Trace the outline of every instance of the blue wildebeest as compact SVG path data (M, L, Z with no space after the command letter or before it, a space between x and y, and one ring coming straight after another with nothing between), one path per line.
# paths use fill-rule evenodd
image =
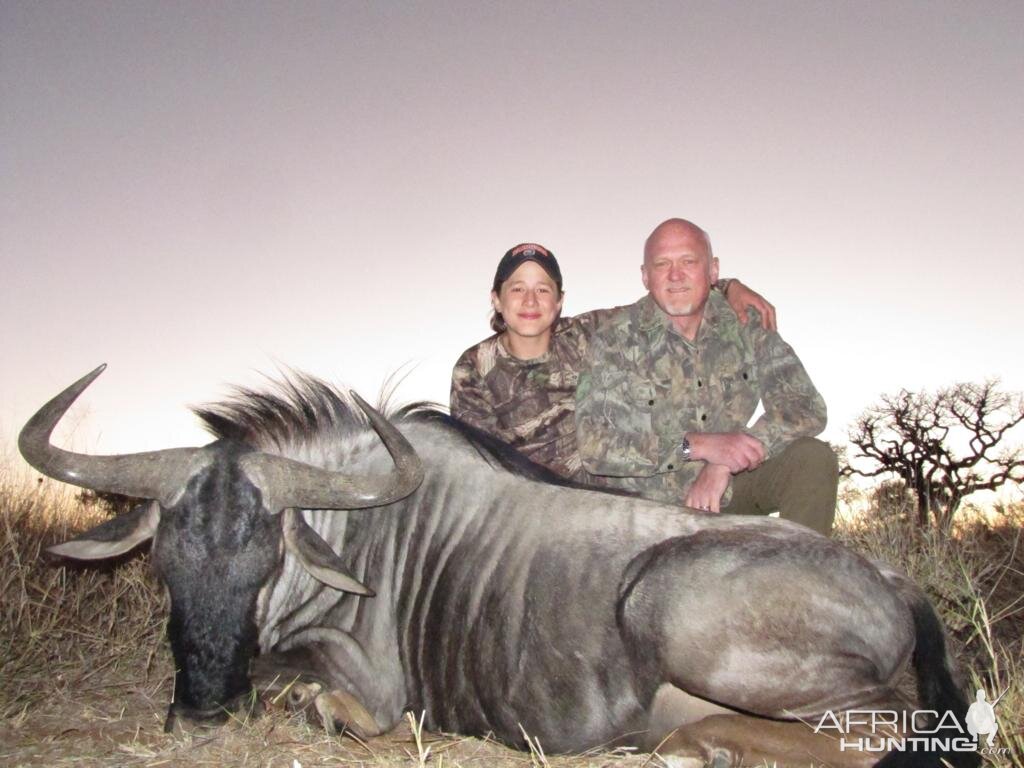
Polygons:
M175 695L168 719L214 720L255 701L254 688L286 679L292 706L304 707L327 727L372 735L391 729L406 710L425 711L427 728L470 734L491 734L522 748L525 731L550 750L576 751L603 744L628 743L675 753L690 764L740 764L768 759L788 764L870 765L878 755L838 750L835 735L815 734L811 728L825 712L867 708L905 710L894 683L909 663L916 675L921 708L954 713L961 723L968 703L953 682L941 625L928 601L908 579L798 525L770 519L704 516L628 497L568 487L508 449L436 411L409 407L389 420L366 404L312 379L297 377L270 392L240 391L229 401L198 411L218 440L204 447L115 456L77 455L51 446L50 433L65 411L101 371L100 367L51 400L22 429L19 446L25 458L42 473L76 485L153 500L50 551L77 559L109 558L152 538L152 565L170 593L169 638L176 666ZM938 755L893 752L882 764L938 765ZM974 752L947 755L958 766L978 764Z

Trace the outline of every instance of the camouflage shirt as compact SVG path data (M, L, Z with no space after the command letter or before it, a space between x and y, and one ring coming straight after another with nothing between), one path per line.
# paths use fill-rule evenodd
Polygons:
M577 379L586 350L588 334L598 313L588 313L572 318L561 318L552 337L551 347L547 353L535 359L522 360L508 353L496 334L462 353L453 370L450 403L452 415L508 443L535 462L546 466L564 477L584 481L576 443L574 412Z
M680 504L705 463L701 461L683 461L679 453L682 437L689 432L746 432L763 442L768 457L776 455L795 438L819 434L826 424L826 406L793 350L777 333L765 330L756 318L743 327L720 293L710 293L696 339L692 343L676 331L669 318L648 295L633 305L612 310L593 331L577 387L576 414L578 445L585 470L605 477L607 483L662 502ZM745 427L761 401L766 412L749 428ZM722 501L726 505L731 498L731 484Z

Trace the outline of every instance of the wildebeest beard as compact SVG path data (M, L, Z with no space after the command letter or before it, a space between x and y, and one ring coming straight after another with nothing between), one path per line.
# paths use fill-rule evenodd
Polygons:
M174 699L167 727L171 727L175 713L192 720L223 721L233 711L252 703L248 671L257 648L256 604L260 588L278 567L281 535L279 521L264 509L260 492L237 466L236 457L250 450L236 443L228 443L215 453L217 459L202 472L191 478L180 502L162 515L153 546L153 565L169 591L171 606L168 634L176 666Z

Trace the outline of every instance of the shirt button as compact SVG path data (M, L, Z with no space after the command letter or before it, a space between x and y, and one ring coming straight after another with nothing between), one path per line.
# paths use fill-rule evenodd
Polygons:
M706 414L702 414L701 417L701 421L705 421L707 420L707 416Z
M748 376L747 372L745 372L741 375L744 380L748 380Z
M672 464L668 464L667 467L668 470L674 470L674 465Z
M654 405L654 401L655 400L651 399L648 401L648 405L652 406Z
M697 382L697 384L698 388L702 387L702 381L698 379Z

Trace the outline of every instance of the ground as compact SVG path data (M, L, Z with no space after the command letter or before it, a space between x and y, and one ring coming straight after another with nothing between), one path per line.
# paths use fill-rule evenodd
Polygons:
M44 554L43 548L108 517L110 512L47 485L11 484L0 476L0 766L249 766L293 768L323 765L370 766L553 766L557 768L664 766L660 756L601 751L575 756L548 756L540 743L530 752L516 752L489 740L420 732L410 720L389 735L362 743L348 737L333 737L278 708L251 722L165 735L163 728L173 681L172 659L164 637L165 597L149 570L145 551L102 566L68 566ZM967 525L949 535L917 531L905 518L891 514L844 522L838 534L855 549L899 564L927 589L950 630L967 691L981 686L994 695L1006 691L997 709L1001 744L1008 752L993 763L1024 768L1024 596L1024 553L1019 513L1001 521Z
M163 728L173 680L170 655L143 647L122 655L116 662L91 664L84 658L81 674L59 674L51 679L44 701L34 701L18 713L0 720L0 766L259 766L263 768L290 768L326 765L373 766L536 766L659 766L664 764L652 756L605 752L599 756L551 757L514 751L488 740L421 733L419 744L408 721L391 733L364 743L348 737L331 737L297 717L276 709L248 723L236 722L220 728L165 735Z

